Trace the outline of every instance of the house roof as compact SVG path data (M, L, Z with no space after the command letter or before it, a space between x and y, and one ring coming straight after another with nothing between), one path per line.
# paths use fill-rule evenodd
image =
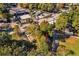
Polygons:
M30 18L32 17L28 14L27 15L23 15L19 17L22 19L25 19Z
M23 9L15 7L13 8L11 8L10 11L11 14L20 13L26 13L27 11L27 13L31 12L27 9Z

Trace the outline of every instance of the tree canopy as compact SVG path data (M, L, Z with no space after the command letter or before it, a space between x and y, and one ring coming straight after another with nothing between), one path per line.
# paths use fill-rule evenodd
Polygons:
M68 17L65 15L61 14L58 18L55 25L57 30L64 30L66 28L68 20Z

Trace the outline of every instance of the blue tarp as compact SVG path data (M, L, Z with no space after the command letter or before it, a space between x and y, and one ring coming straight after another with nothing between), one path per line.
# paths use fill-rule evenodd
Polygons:
M59 40L58 36L59 37L58 33L54 32L53 41L53 43L52 52L56 52L59 45L59 41L58 38Z

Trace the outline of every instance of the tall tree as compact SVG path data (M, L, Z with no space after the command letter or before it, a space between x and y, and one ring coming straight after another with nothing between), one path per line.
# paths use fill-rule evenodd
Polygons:
M43 21L42 23L41 21L40 28L40 29L44 35L49 34L47 35L52 36L52 27L53 29L52 25L50 25L47 21Z
M57 30L64 30L66 27L67 26L68 16L61 14L56 21L56 24L55 25Z

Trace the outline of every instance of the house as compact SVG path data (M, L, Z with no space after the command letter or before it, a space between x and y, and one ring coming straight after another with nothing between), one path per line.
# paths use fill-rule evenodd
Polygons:
M31 19L30 12L28 9L16 8L18 7L14 8L11 8L10 13L10 14L15 15L13 17L13 21L20 21L22 23L27 22L28 19Z
M20 16L21 21L20 19L21 23L25 24L26 23L30 23L31 19L32 20L30 15L28 13L27 15L24 15Z

